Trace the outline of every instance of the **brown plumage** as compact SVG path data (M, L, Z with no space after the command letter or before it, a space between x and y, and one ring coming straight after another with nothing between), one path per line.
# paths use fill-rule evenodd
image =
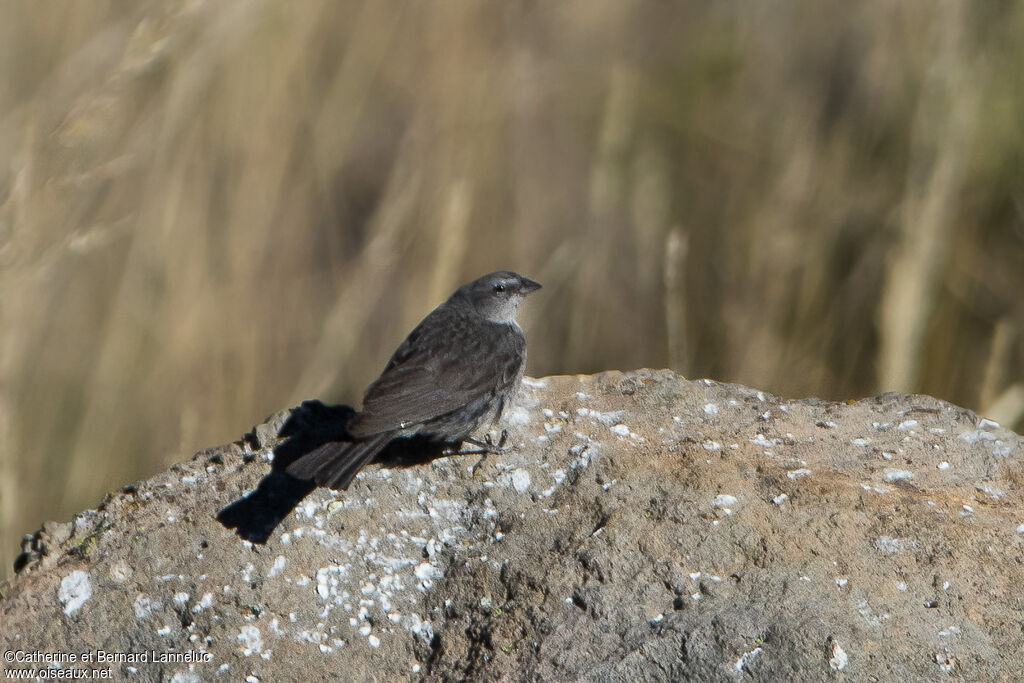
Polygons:
M518 305L527 294L541 287L538 283L509 271L498 271L463 286L418 325L394 353L380 377L365 391L362 411L356 414L346 427L350 440L325 443L292 463L285 470L297 478L315 480L318 485L345 490L357 473L395 438L425 437L433 441L455 444L466 440L478 427L497 420L519 386L526 364L526 339L516 320Z

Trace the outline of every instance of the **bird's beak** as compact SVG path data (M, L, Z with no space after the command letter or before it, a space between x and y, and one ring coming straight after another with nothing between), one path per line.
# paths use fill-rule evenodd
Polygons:
M519 293L524 296L528 294L541 288L541 284L526 278L522 278Z

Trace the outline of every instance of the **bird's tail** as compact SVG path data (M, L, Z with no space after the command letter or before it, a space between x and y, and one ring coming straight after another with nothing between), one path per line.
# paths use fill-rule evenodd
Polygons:
M388 443L393 436L389 431L358 441L335 441L326 443L304 455L286 467L285 472L299 479L313 480L319 485L338 490L345 490L360 470L373 459Z

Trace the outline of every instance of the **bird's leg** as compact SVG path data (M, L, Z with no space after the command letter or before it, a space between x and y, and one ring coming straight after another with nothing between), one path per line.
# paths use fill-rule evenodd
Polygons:
M457 442L458 445L453 445L445 447L441 452L440 457L485 454L493 452L493 450L488 448L486 444L475 440L464 439L460 442ZM467 443L475 447L469 450L464 450L462 446Z
M474 465L470 467L471 476L475 476L479 468L483 465L487 458L489 453L485 450L480 457Z

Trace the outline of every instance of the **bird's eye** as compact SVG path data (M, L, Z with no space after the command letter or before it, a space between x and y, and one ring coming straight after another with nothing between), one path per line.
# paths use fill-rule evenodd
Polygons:
M502 283L497 283L499 284L494 284L492 288L495 293L505 292L505 285Z

